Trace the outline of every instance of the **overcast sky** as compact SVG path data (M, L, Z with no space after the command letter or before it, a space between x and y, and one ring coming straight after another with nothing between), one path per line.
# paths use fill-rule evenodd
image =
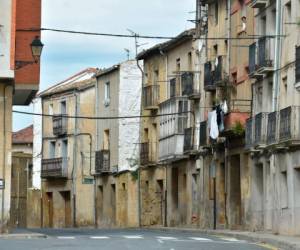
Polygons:
M150 1L142 0L42 0L42 27L95 32L128 34L127 28L139 34L158 36L174 36L186 29L190 28L194 25L186 20L194 19L195 0L152 0ZM131 57L134 57L134 40L129 38L119 38L88 36L69 34L56 33L45 31L42 34L42 41L45 45L42 56L41 63L41 77L40 90L43 90L50 86L67 78L75 73L88 67L95 67L102 68L126 60L126 53L124 48L131 50ZM32 118L24 115L14 115L13 130L16 131L32 123ZM162 41L154 40L146 40L140 39L139 43L144 45L139 49L144 49ZM21 110L32 111L32 106L28 107L14 107L14 109Z

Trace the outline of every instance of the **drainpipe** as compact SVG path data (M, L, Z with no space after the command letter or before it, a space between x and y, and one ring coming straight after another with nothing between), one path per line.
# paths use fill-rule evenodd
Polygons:
M141 164L141 160L139 155L139 159L138 174L138 224L140 228L141 226L141 189L140 191L141 185L140 181L141 168L140 170ZM142 82L141 91L143 91L144 76L144 72L142 68L139 64L139 61L137 57L136 58L136 62L137 66L141 72L142 78ZM142 123L140 118L139 135L139 141L141 142L141 134L142 128L141 130ZM140 113L142 116L143 107L142 103L142 99L141 97L140 108ZM139 153L141 149L141 144L139 144ZM136 57L137 55L137 51L136 52ZM137 45L136 48L137 49Z
M73 151L73 160L72 179L72 184L73 202L73 227L76 227L76 192L76 174L77 166L76 168L77 152L77 141L78 123L78 119L76 118L78 115L78 93L76 92L74 92L75 100L75 115L74 124L75 122L74 129L74 134Z
M278 69L280 68L281 47L281 35L280 37L281 31L281 17L282 13L281 4L281 0L277 0L276 3L276 20L275 45L275 49L274 56L275 54L274 61L274 68L273 83L274 81L273 88L273 93L272 111L276 111L279 110L279 100L278 102L279 97L280 85L280 81L279 77L280 73Z
M4 87L3 106L3 152L2 152L3 154L2 159L3 157L3 162L2 175L4 187L2 190L2 196L1 213L1 233L4 233L4 217L5 199L5 184L6 166L6 126L6 88L10 86L11 85L7 85Z
M96 208L97 202L96 203L97 197L96 199L97 191L97 185L96 181L97 181L95 174L94 177L94 205L95 205L94 209L95 223L95 227L97 227L97 216L98 218L97 211L97 206ZM96 98L95 103L95 116L98 116L99 104L99 95L98 91L99 91L98 81L98 77L96 76L95 75L96 81L95 89L96 93L95 98ZM96 119L96 130L95 147L96 152L99 148L99 121L100 120ZM91 173L91 168L90 170L90 175Z

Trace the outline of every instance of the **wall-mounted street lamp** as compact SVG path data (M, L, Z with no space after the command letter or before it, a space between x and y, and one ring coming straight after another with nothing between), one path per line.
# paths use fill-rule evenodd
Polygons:
M44 44L41 41L39 37L40 36L36 36L30 45L32 54L34 61L16 61L15 64L15 69L19 69L25 66L37 63L39 62L41 55Z

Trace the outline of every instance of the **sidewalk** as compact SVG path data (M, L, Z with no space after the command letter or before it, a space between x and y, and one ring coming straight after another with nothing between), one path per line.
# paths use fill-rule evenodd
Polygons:
M257 243L261 243L265 244L270 245L278 249L287 250L300 250L300 237L287 236L279 235L275 235L270 233L260 232L235 231L231 230L207 230L188 228L181 228L159 227L149 227L149 229L155 229L165 231L194 232L198 232L204 234L219 236L231 237L242 240L245 240Z
M38 233L31 231L28 229L13 229L10 233L6 234L0 234L0 239L35 239L42 238L46 238L48 237L44 234Z

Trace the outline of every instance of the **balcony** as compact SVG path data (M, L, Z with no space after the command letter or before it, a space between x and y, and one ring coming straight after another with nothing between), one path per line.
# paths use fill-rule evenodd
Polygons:
M300 107L292 106L290 106L281 110L280 110L279 114L280 118L279 127L279 141L282 142L291 142L294 144L298 144L299 141L300 143Z
M276 134L277 122L277 113L276 111L268 114L267 123L267 143L268 145L276 143L277 138Z
M154 110L158 109L159 97L160 86L158 85L149 85L143 87L143 101L144 109L149 110Z
M217 86L224 86L225 82L226 82L226 78L224 68L224 61L225 57L221 56L218 56L218 60L217 58L218 63L215 67L214 76L214 84Z
M67 160L68 159L60 157L62 158L43 159L42 162L41 178L51 179L52 178L62 178L64 179L68 177L67 164Z
M257 42L250 45L249 48L249 73L251 77L259 77L274 71L273 63L274 45L274 38L262 37L260 38L259 38Z
M266 145L267 139L266 133L267 129L267 119L268 115L265 113L260 113L256 115L254 119L254 146L260 147L264 147Z
M143 142L145 143L141 143L140 148L140 161L141 165L145 166L150 165L154 165L157 161L157 143Z
M252 147L253 145L253 120L254 119L250 118L246 120L245 133L245 148L248 149Z
M190 100L186 97L173 97L164 102L159 105L160 114L180 113L180 114L160 116L160 124L159 151L159 160L162 161L176 159L183 157L184 143L184 133L186 128L188 128L188 121L190 106Z
M194 140L193 134L194 136L194 128L192 127L188 128L187 127L184 131L184 152L192 151L194 148L194 142L193 138Z
M52 117L53 125L53 134L56 136L61 136L67 134L67 130L68 120L65 116L64 118L65 115L56 115Z
M224 121L224 127L225 129L223 133L224 135L229 132L233 132L232 131L237 124L238 123L239 123L243 126L245 126L247 120L250 116L252 104L252 100L242 99L234 99L229 102L229 113L225 116Z
M250 7L255 8L262 8L266 7L268 1L266 0L254 0L250 1Z
M205 91L214 91L216 88L216 86L214 82L214 71L212 71L212 66L211 62L206 62L204 65L204 87Z
M200 146L202 146L203 147L208 145L207 127L207 121L202 121L204 122L200 122Z
M97 174L101 174L110 173L110 150L102 150L100 151L96 151L95 168L95 173Z
M196 88L194 78L194 74L190 72L185 72L181 74L181 80L182 96L187 96L192 99L199 99L200 97L200 93L199 89Z

